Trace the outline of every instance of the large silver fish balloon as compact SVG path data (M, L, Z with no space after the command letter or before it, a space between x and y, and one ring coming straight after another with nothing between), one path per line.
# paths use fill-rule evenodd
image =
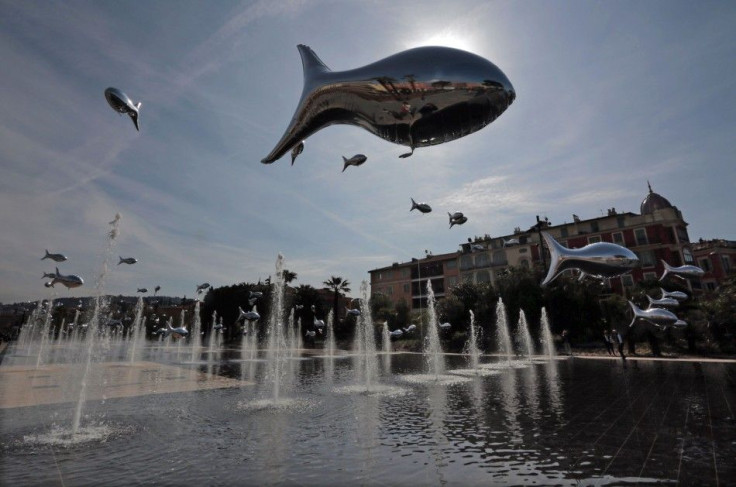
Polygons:
M210 284L205 282L205 283L198 285L196 289L197 294L199 294L204 290L205 290L210 287Z
M397 338L401 337L404 333L405 332L401 329L397 329L395 330L394 330L389 333L390 337Z
M39 260L49 259L53 260L56 262L62 262L67 260L67 258L65 255L58 253L59 254L54 254L50 253L46 248L45 253L45 255Z
M635 253L625 247L609 242L600 242L589 244L579 249L569 249L561 245L547 232L541 232L551 254L550 267L542 285L546 285L562 273L568 270L575 269L582 271L587 275L601 279L621 275L639 266L639 260Z
M403 332L407 334L412 333L416 330L417 326L413 324L411 325L410 325L406 328L402 328Z
M679 306L679 301L673 298L665 298L655 299L650 296L647 296L649 303L649 308L660 307L668 308L669 307L675 307Z
M401 52L363 67L341 72L332 72L307 45L298 45L304 72L304 84L301 98L291 121L281 139L262 163L273 163L300 142L325 127L335 124L348 124L361 127L388 141L414 149L448 142L476 132L492 122L506 110L516 97L514 88L504 73L491 62L475 54L448 47L420 47Z
M673 267L669 265L666 261L662 260L663 265L665 270L659 280L662 281L670 274L676 275L685 278L699 278L703 276L705 272L702 268L692 265L685 265L677 267Z
M139 113L142 103L134 104L130 98L124 92L112 87L110 87L105 90L105 97L110 106L118 113L129 115L137 130L139 130L139 126L138 121Z
M314 327L317 328L323 328L326 326L324 320L318 319L315 316L313 323Z
M679 301L683 301L687 299L688 295L685 293L681 291L667 291L662 288L660 288L660 290L662 294L662 298L673 298L678 300Z
M84 283L83 279L76 275L60 275L58 268L56 268L56 271L52 281L45 283L46 287L53 287L55 283L60 283L69 288L75 288L83 285Z
M629 327L633 326L639 319L646 321L657 326L671 326L678 321L678 317L670 311L662 308L651 308L643 310L636 306L633 302L629 301L629 303L634 315Z

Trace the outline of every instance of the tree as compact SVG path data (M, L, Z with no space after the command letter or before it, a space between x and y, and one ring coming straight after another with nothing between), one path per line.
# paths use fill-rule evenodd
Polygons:
M341 293L349 293L350 291L349 285L350 285L349 281L341 277L335 276L331 276L329 280L323 282L327 289L332 290L334 294L333 309L333 314L336 324L338 321L338 312L339 298Z
M287 269L283 269L282 274L285 284L289 284L293 281L297 279L297 273L291 271Z

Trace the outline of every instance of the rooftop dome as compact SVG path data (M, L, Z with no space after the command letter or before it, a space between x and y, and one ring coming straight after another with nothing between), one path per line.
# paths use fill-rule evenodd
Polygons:
M641 204L640 209L640 214L652 214L656 210L667 208L672 208L673 206L667 199L653 191L648 181L649 193L644 199Z

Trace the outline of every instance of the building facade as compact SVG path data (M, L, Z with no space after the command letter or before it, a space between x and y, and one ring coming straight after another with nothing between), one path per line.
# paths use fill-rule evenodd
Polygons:
M402 298L413 311L426 307L427 299L426 281L431 280L432 290L437 300L442 299L450 288L458 283L458 251L439 255L429 254L420 259L414 258L410 262L400 263L394 263L390 266L369 271L371 284L371 295L382 294L388 297L395 306Z
M696 264L704 270L705 274L699 283L694 285L697 289L699 284L704 292L714 291L731 275L736 271L734 267L736 264L736 241L732 241L721 239L707 240L701 240L693 245L693 252Z
M553 226L546 220L539 220L526 231L516 228L513 234L497 237L477 237L461 244L459 251L404 263L395 263L391 266L370 271L372 292L385 294L395 303L404 297L413 309L426 305L426 298L420 297L419 278L431 278L434 292L440 299L457 282L490 283L494 285L513 267L522 267L546 272L549 265L549 253L541 243L541 231L549 232L561 245L570 248L580 248L595 242L611 242L627 247L636 253L642 266L622 276L607 280L610 291L624 295L638 282L658 279L664 271L663 261L673 266L688 264L701 265L707 273L704 282L707 290L722 281L736 262L736 242L703 243L691 244L687 229L688 224L679 209L649 187L649 192L640 204L640 213L625 212L621 214L611 207L604 216L584 220L573 214L572 222ZM699 292L703 286L697 281L688 281L693 292Z

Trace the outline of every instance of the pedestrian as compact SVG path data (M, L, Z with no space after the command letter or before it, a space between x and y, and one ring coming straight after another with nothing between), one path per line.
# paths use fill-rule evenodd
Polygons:
M606 347L606 349L609 355L614 356L615 354L611 336L610 335L608 330L604 330L603 335L604 342Z
M626 357L624 353L624 344L623 339L620 333L619 333L614 329L612 332L614 339L614 340L618 346L618 350L621 357L624 362L626 358Z

